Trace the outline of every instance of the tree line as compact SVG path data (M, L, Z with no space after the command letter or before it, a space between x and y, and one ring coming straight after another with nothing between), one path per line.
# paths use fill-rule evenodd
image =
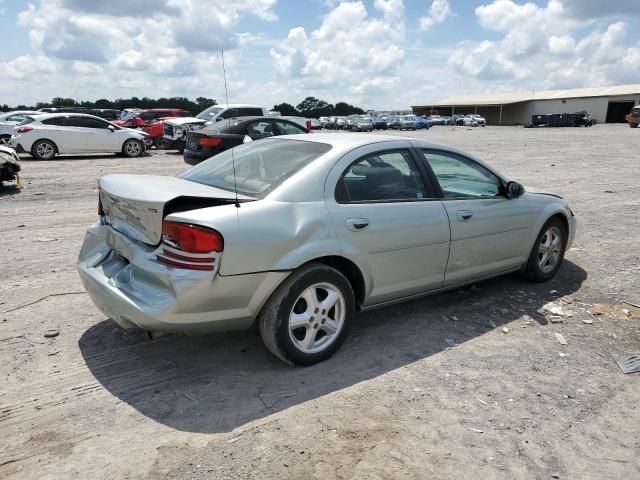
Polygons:
M213 98L199 97L193 101L185 97L176 97L152 99L147 97L140 98L136 97L115 100L101 99L94 101L77 101L71 98L55 97L49 102L39 102L34 105L19 105L11 107L7 104L0 105L0 111L25 110L35 110L48 107L82 107L92 109L111 109L122 110L128 108L140 108L144 109L159 108L176 108L183 109L196 114L218 103ZM338 102L334 105L315 97L308 96L296 106L286 103L280 103L271 108L286 116L303 116L311 118L317 118L321 116L345 116L353 114L361 114L365 113L363 109L344 102Z

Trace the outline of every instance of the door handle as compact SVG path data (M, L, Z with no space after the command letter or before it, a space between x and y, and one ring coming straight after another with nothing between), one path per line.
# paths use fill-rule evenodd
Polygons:
M463 221L467 221L471 219L473 215L473 212L469 210L462 210L457 212L457 216L458 220Z
M345 223L348 230L353 231L360 231L366 229L369 225L369 219L365 218L352 218L346 220Z

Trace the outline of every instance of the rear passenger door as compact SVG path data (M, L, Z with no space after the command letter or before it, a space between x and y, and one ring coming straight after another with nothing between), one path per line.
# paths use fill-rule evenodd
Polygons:
M45 120L41 123L47 125L47 136L56 143L60 153L66 153L83 152L86 148L86 132L76 116L70 115L63 117L56 117Z
M385 142L384 150L379 144L365 146L354 150L341 158L330 172L325 187L325 198L337 238L347 253L365 268L370 289L364 305L381 303L442 287L449 248L449 223L445 209L430 185L426 184L407 141Z

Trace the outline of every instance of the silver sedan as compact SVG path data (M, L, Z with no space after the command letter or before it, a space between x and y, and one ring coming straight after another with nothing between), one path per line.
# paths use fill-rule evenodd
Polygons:
M258 322L263 340L272 353L292 364L309 365L326 359L340 347L356 312L410 299L516 271L534 281L547 281L555 276L576 232L576 218L563 198L510 181L477 158L450 147L412 139L356 134L289 135L252 142L222 153L174 177L143 175L108 175L99 180L99 221L87 231L77 267L86 290L98 308L124 328L137 327L153 332L198 333L245 329Z

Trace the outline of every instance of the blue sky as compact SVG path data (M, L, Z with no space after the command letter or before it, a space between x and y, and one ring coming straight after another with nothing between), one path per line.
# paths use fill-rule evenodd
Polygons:
M250 102L269 106L284 101L295 105L309 94L333 102L344 100L366 108L405 108L412 104L422 104L452 95L494 91L566 88L638 82L640 63L640 2L636 0L544 0L527 2L518 0L234 0L0 0L0 19L4 42L1 51L0 104L32 103L60 96L88 99L140 96L208 96L224 101L219 50L225 47L231 102Z

